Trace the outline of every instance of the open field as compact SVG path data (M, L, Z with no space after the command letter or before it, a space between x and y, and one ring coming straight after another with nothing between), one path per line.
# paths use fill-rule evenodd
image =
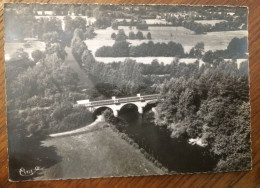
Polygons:
M226 22L226 20L196 20L193 22L204 24L209 24L213 26L217 23L224 22Z
M150 64L153 60L157 59L159 63L170 64L176 58L174 57L96 57L95 59L98 61L106 63L117 62L122 62L129 58L130 59L136 60L136 62L146 64ZM180 62L188 64L193 63L198 59L195 58L180 58L179 61ZM238 67L242 61L247 61L247 59L236 59L237 61ZM200 61L200 65L204 63L201 59ZM231 59L224 59L227 61L231 61Z
M241 38L248 35L247 31L241 30L235 31L210 32L205 34L199 35L195 35L194 32L184 28L185 27L170 27L168 26L164 27L150 26L147 31L142 31L145 37L148 32L151 32L152 36L152 40L154 43L161 42L167 43L171 41L182 44L185 52L189 52L191 48L195 46L199 42L204 42L205 46L205 51L212 50L222 50L226 49L230 41L235 37ZM88 39L84 41L88 47L92 52L94 56L97 49L103 46L112 46L115 41L111 39L111 35L114 31L116 33L119 31L113 29L110 27L106 29L99 29L94 32L98 35L93 39ZM5 43L5 52L6 50L5 56L6 60L10 59L11 55L19 48L24 48L24 51L28 53L31 58L31 52L36 49L44 51L45 47L44 43L40 41L30 41L31 46L27 48L24 47L24 43ZM114 61L122 61L126 58L106 58L96 57L97 61L101 61L106 63ZM139 57L137 58L131 58L137 60L138 62L149 63L156 58L152 57ZM135 46L145 42L151 41L146 39L144 40L128 40L131 45ZM159 62L164 62L166 65L172 61L172 57L158 57ZM135 32L139 31L135 28L130 29L129 27L125 26L120 26L119 29L124 29L127 36L131 30ZM58 16L62 21L64 16ZM205 21L215 21L213 20L202 20ZM88 18L92 21L93 21L93 18ZM194 60L188 60L187 63ZM47 17L52 17L50 16L44 16Z
M248 35L247 31L242 30L236 31L209 32L209 33L199 35L195 35L194 32L184 28L185 27L162 27L150 26L147 31L142 31L145 37L148 32L151 32L152 37L152 41L155 43L159 42L163 42L167 43L171 41L182 44L185 52L189 52L191 48L195 46L199 42L204 42L205 46L205 51L210 50L222 50L226 49L230 41L235 37L242 38ZM84 40L90 50L92 51L94 56L97 49L103 46L111 46L114 44L114 40L111 39L111 35L114 31L116 33L119 31L114 30L110 27L103 30L94 30L97 34L96 38ZM144 42L148 42L151 40L127 40L134 46L139 45ZM127 36L130 31L137 32L136 28L131 29L126 26L120 26L119 29L124 29Z
M147 160L139 150L130 145L125 141L123 140L109 127L104 128L101 122L100 124L99 123L100 128L87 133L83 133L79 135L70 136L53 138L43 141L43 145L48 146L55 146L58 155L62 157L62 161L47 169L43 170L43 175L40 179L55 178L78 178L99 177L120 176L126 176L159 174L163 172L151 162Z
M143 19L145 20L147 24L151 25L152 24L167 24L169 23L165 20L159 19ZM129 22L132 20L130 19L116 19L116 20L121 22L121 21L125 20L125 21Z
M11 58L12 54L14 54L18 49L23 48L24 51L28 53L29 57L31 57L31 52L37 49L38 50L44 51L45 49L45 43L40 41L30 41L30 47L26 48L24 46L25 42L21 43L22 42L12 43L5 43L5 48L4 46L5 52L5 60L9 60Z

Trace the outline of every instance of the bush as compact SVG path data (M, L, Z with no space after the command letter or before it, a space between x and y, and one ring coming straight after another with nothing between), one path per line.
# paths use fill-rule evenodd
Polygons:
M70 103L65 102L61 104L56 107L51 115L55 120L60 121L65 117L72 112L73 108L72 104Z
M147 39L151 40L152 39L151 34L149 31L147 34Z
M227 48L228 54L229 54L229 58L246 58L247 56L246 54L248 51L247 37L242 38L240 39L236 37L232 39Z
M130 33L129 31L129 37L127 37L131 40L137 39L136 38L135 34L132 30Z
M45 57L43 56L45 56L43 52L39 50L36 50L32 52L31 55L34 61L35 62L37 62L41 59Z
M116 34L114 33L111 34L111 39L115 40L116 38Z
M143 33L140 31L138 31L136 35L136 38L140 40L144 39Z
M112 28L113 30L117 30L118 28L118 23L119 22L116 21L112 22Z
M53 99L45 98L39 96L35 96L33 97L28 99L27 102L28 107L47 107L51 106L54 102L54 100Z
M117 34L115 40L118 41L124 41L128 38L127 37L123 29L120 29Z
M118 118L116 118L113 114L113 112L109 109L107 109L102 113L104 117L106 122L113 124L116 124L118 122Z
M66 116L61 123L61 126L64 126L63 131L66 131L76 129L84 126L92 122L92 113L89 111L84 107L74 107L71 112L71 113Z

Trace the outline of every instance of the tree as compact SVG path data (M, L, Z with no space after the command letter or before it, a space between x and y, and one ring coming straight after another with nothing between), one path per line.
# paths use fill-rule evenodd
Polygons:
M243 61L245 62L241 62L239 68L240 74L243 75L248 75L249 71L249 68L248 61Z
M152 38L151 37L151 33L149 31L147 34L147 39L151 40Z
M129 43L125 41L116 41L112 47L113 49L114 57L128 57L129 55Z
M85 39L84 38L83 30L77 28L77 29L74 30L73 37L75 38L76 37L80 39L81 40Z
M57 32L47 32L49 33L45 33L43 36L43 40L46 42L44 43L55 43L60 42L60 37Z
M118 22L117 21L113 21L112 24L112 28L113 30L117 30L118 28Z
M193 57L194 59L194 57L198 59L201 59L204 53L204 43L202 42L200 42L196 44L195 47L194 47L190 50L189 57Z
M110 46L104 46L100 47L100 48L96 50L95 55L97 57L114 57L114 51L112 47Z
M140 40L144 39L143 33L140 31L139 30L136 34L136 38Z
M116 38L116 34L114 33L111 34L111 39L115 40Z
M247 39L246 37L240 39L236 37L232 39L227 48L228 54L229 54L229 58L243 58L247 57L246 53L248 52L248 48Z
M96 34L94 30L94 27L93 26L89 26L86 31L85 34L85 38L90 39L94 38Z
M34 60L34 62L38 62L39 60L44 58L44 53L43 52L39 50L36 50L32 52L31 55Z
M95 59L90 51L86 49L87 50L83 50L85 51L83 52L81 57L82 65L86 67L86 71L89 73L92 69L94 64L96 63Z
M63 60L64 60L67 54L63 46L59 43L54 43L50 44L46 44L46 48L45 53L47 55L55 55L59 58Z
M127 37L123 29L119 29L118 34L117 32L116 39L114 40L119 41L124 41L128 38Z
M72 104L67 102L66 102L64 103L63 103L55 108L52 114L51 115L53 118L59 121L60 121L65 117L72 112L73 108Z
M127 37L131 40L134 40L136 37L134 32L132 31L129 32L129 37Z

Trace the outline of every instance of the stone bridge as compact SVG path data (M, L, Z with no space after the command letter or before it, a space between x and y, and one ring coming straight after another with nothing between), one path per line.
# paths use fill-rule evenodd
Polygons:
M86 106L89 110L93 112L100 108L105 107L110 108L113 112L114 116L117 117L118 115L118 113L122 107L128 104L132 104L136 106L138 109L138 111L141 115L143 112L143 108L149 103L155 101L157 101L159 96L158 94L148 95L144 95L142 96L139 94L136 95L138 96L121 98L112 97L112 99L107 100L91 101L87 99L88 100L81 100L77 101L77 105L82 105Z

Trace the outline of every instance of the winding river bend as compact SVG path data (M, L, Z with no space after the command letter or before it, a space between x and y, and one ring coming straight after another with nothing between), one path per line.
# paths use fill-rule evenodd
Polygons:
M156 159L165 167L171 172L185 173L192 172L203 172L212 171L218 161L210 154L207 149L197 145L192 145L188 143L187 139L174 139L170 137L170 131L165 128L160 127L155 125L151 119L153 119L153 116L151 112L146 112L142 115L138 114L137 110L129 110L129 109L119 114L119 117L127 122L127 126L117 126L120 132L124 132L144 149L148 153Z

